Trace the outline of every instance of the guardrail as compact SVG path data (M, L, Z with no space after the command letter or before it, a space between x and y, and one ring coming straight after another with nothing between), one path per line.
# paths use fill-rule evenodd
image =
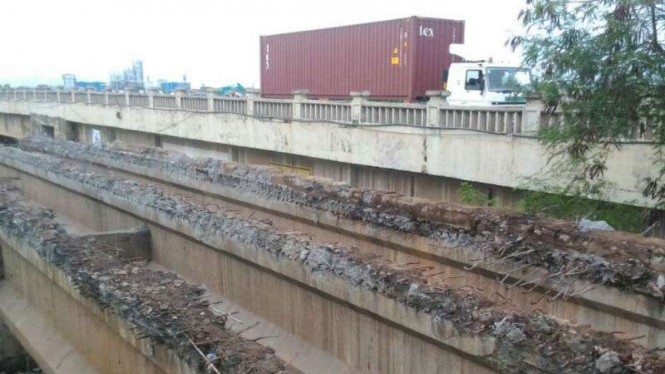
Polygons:
M261 117L266 119L332 122L354 125L389 126L405 126L478 131L502 134L534 134L542 127L559 126L562 122L562 116L558 112L552 114L545 112L542 103L537 100L529 101L524 106L498 106L486 107L450 106L443 95L432 95L426 104L377 102L367 100L368 93L352 93L353 99L348 101L308 100L306 92L296 91L292 100L262 98L251 95L242 98L224 97L209 93L205 96L199 95L187 95L179 91L174 94L115 92L32 90L0 90L0 100L9 100L39 102L46 101L83 104L140 107L164 110L178 110L202 112L223 113ZM653 133L649 127L641 124L634 132L634 137L630 140L653 140Z

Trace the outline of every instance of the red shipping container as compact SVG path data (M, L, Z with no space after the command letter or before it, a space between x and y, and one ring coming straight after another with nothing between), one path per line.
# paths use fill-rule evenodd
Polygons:
M370 91L373 98L412 101L425 97L425 91L443 89L444 70L448 69L451 63L462 61L449 53L449 44L464 44L464 21L415 17L402 19L316 30L274 35L261 37L260 53L261 59L261 89L263 97L290 98L294 90L307 89L312 97L325 98L348 98L351 91Z

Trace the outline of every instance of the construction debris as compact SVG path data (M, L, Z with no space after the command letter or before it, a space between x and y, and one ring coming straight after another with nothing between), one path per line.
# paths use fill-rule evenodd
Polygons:
M358 188L321 178L307 178L283 173L267 167L250 166L210 159L192 159L184 155L152 148L131 147L121 144L100 147L36 137L21 141L20 147L25 150L41 152L83 161L98 162L105 165L112 161L128 165L138 165L183 178L232 187L268 199L286 201L343 217L361 221L397 232L413 233L444 242L450 247L463 247L473 252L478 260L470 269L501 263L536 266L547 271L553 276L529 284L534 287L546 282L568 285L567 279L574 278L580 282L607 286L651 296L662 301L665 297L665 288L658 282L665 269L665 241L618 232L585 231L568 222L486 208L473 208L409 197L391 192ZM567 292L557 297L570 296Z
M659 349L649 350L609 333L600 333L585 327L566 324L541 313L527 313L497 304L481 296L472 288L433 287L420 271L397 269L384 259L335 244L316 244L301 235L277 232L272 226L240 217L232 213L211 210L171 196L154 186L145 186L107 174L92 172L82 164L15 149L0 149L1 156L114 196L172 217L201 235L201 242L212 243L226 240L248 246L280 259L300 263L304 270L319 276L344 280L349 287L358 287L387 297L419 312L429 314L442 326L454 329L458 334L494 340L495 348L491 354L477 359L505 373L551 372L556 373L661 373L665 371L665 359ZM158 162L157 158L119 152L119 156L144 162L155 162L154 167L163 167L170 162L171 168L219 183L234 183L276 194L282 199L336 211L340 214L374 223L461 240L490 257L537 264L557 275L582 276L593 282L602 282L652 295L657 291L659 275L646 261L661 253L659 243L641 242L631 237L622 242L582 233L567 223L543 221L535 217L510 216L502 212L445 207L437 212L431 212L436 206L377 191L364 191L334 184L324 185L313 179L300 179L264 169L225 164L210 160L175 160ZM88 294L134 322L147 337L178 350L202 365L208 364L177 332L186 331L192 341L207 341L212 338L229 339L238 337L225 335L224 322L209 314L199 319L201 290L193 286L175 287L173 274L148 271L111 256L96 257L86 251L86 244L67 237L48 212L27 210L15 202L7 201L0 208L0 228L30 239L33 245L42 249L41 254L73 276ZM472 216L473 226L466 229L419 217L415 211L446 220L444 212L458 211L457 217ZM603 248L578 252L577 248L586 249L591 243L616 244L618 253ZM108 270L121 272L131 280L128 285ZM261 347L261 362L270 362L270 353ZM632 257L636 246L652 252ZM218 357L228 357L229 352L224 349L213 352ZM230 347L245 346L245 341L234 342ZM407 202L411 206L410 215L405 214ZM273 183L278 176L283 184Z
M224 373L244 373L250 370L254 374L282 373L285 366L274 356L274 350L243 338L226 328L227 316L214 314L209 307L209 303L202 298L205 288L188 283L172 273L147 269L145 259L128 259L121 257L111 246L98 244L94 237L72 237L67 234L63 226L55 222L53 211L28 205L10 198L4 192L0 192L0 229L6 234L30 244L42 257L65 273L81 294L96 301L100 308L109 310L133 325L138 336L174 350L183 359L202 372L211 367ZM197 354L201 349L220 358L214 362L207 362ZM191 340L211 342L197 346L190 345Z

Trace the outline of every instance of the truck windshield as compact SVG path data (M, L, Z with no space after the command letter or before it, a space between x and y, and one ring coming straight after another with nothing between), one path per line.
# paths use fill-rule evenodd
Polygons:
M522 68L500 67L502 68L487 68L487 72L488 90L493 92L510 93L515 91L520 87L530 84L531 78L530 70Z

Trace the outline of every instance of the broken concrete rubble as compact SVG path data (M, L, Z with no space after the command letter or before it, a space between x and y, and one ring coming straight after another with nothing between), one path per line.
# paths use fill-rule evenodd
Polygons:
M145 260L134 257L130 259L119 256L115 248L108 245L100 245L95 236L73 237L66 233L63 226L53 220L53 211L35 207L10 199L4 192L0 192L0 230L4 234L29 243L42 257L65 273L81 294L96 301L100 308L110 310L132 324L142 339L148 339L157 344L162 344L174 350L183 359L202 372L206 372L205 363L189 341L202 342L196 345L201 349L214 354L219 358L213 364L223 373L247 373L264 374L284 372L284 366L274 355L272 349L241 337L226 328L227 315L216 315L209 309L208 302L202 298L204 289L196 285L189 284L172 273L150 270L145 267Z
M23 149L47 153L83 161L97 162L106 165L110 159L124 163L140 165L197 180L229 186L251 192L264 198L286 201L397 231L408 232L444 241L453 246L463 246L474 253L478 261L473 267L499 260L540 267L554 276L544 281L561 283L560 287L566 287L565 277L572 277L591 284L609 286L658 298L662 301L665 296L665 289L658 280L665 268L665 241L645 238L624 233L583 232L571 223L491 209L472 208L408 197L391 192L357 188L319 178L306 178L282 173L267 167L249 166L209 159L191 159L184 155L150 148L140 148L117 144L100 148L83 144L42 138L29 138L19 144Z
M397 270L387 264L383 259L362 254L355 250L336 245L315 244L296 234L280 234L268 225L239 218L229 213L216 212L173 198L154 186L142 186L134 182L103 174L91 172L80 165L39 154L2 149L2 155L50 172L89 187L102 190L138 205L158 210L196 228L198 232L251 246L258 251L265 251L273 256L301 263L308 271L325 276L343 279L352 287L360 287L393 299L420 312L434 316L440 324L454 327L458 333L485 337L496 341L495 350L486 357L478 358L501 371L510 373L547 371L565 373L598 373L598 361L606 351L618 352L621 362L617 372L630 372L636 370L648 373L658 373L665 369L665 362L657 351L645 349L609 334L594 332L587 328L560 323L540 313L527 314L497 305L481 297L470 289L437 288L429 285L418 271Z

